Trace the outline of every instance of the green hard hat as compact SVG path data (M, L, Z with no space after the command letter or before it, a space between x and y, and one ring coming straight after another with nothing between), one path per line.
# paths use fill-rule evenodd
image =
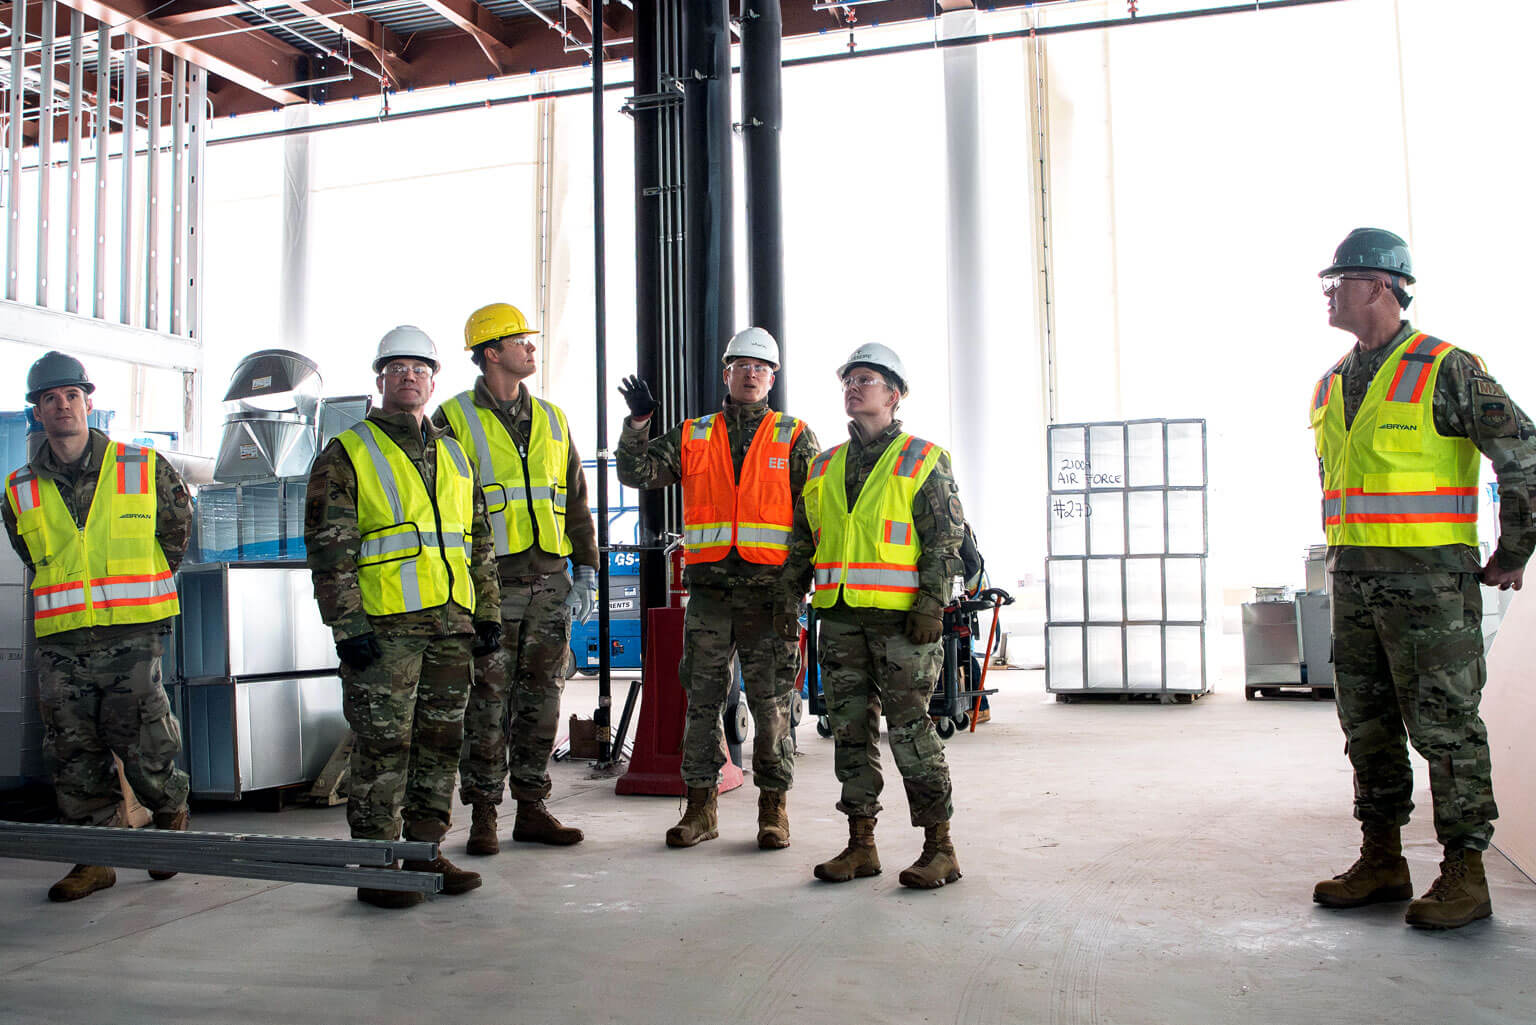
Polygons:
M1352 269L1370 269L1383 271L1401 276L1409 283L1414 283L1411 258L1406 241L1395 233L1378 228L1357 228L1349 233L1336 249L1332 263L1319 273L1319 277Z
M40 358L33 364L28 373L26 401L35 405L43 393L51 389L66 386L78 386L88 394L95 390L95 386L89 380L83 364L72 356L56 351L50 351Z

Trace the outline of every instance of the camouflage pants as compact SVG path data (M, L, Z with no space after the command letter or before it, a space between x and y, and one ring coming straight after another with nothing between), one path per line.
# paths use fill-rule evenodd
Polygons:
M1487 849L1498 812L1493 797L1487 731L1477 711L1486 674L1481 631L1481 596L1475 575L1462 573L1372 574L1339 572L1333 575L1332 602L1337 704L1355 780L1354 816L1364 822L1405 825L1412 809L1413 772L1407 749L1409 741L1428 763L1437 838L1445 848Z
M452 794L463 731L463 716L470 683L471 636L377 635L383 656L362 672L342 664L343 710L356 738L350 764L348 820L353 838L391 840L401 837L402 812L406 839L437 842L445 835L451 819Z
M464 718L465 735L460 765L460 795L462 802L499 804L510 774L512 797L517 800L543 800L552 790L547 764L555 742L564 683L562 673L568 649L571 624L564 603L572 584L564 573L501 581L502 648L495 653L475 659L475 676Z
M122 760L125 777L143 805L152 812L175 812L186 806L190 777L173 763L181 748L181 732L163 688L161 671L162 639L158 632L126 637L101 650L38 642L40 702L45 731L45 752L51 763L62 822L77 825L100 825L112 820L122 796L113 754Z
M684 617L683 653L678 674L688 700L681 772L684 784L693 788L715 787L726 760L721 712L735 680L731 667L733 653L739 659L747 700L755 725L752 760L753 779L759 789L785 791L793 785L794 743L790 733L790 718L798 655L797 643L783 640L772 627L772 594L760 588L741 587L729 592L707 592L697 587L691 592Z
M923 827L950 820L953 813L951 782L943 746L928 715L929 699L942 667L942 646L938 643L918 645L908 640L900 628L822 618L818 646L824 701L833 733L835 773L842 786L838 810L850 816L877 816L882 807L878 799L883 787L878 740L880 715L884 712L892 754L903 779L912 825Z

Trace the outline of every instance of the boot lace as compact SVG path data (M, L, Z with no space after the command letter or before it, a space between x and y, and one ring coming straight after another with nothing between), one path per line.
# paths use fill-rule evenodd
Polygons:
M1466 864L1462 858L1458 857L1453 859L1449 858L1442 861L1440 874L1431 885L1426 898L1443 900L1452 899L1461 887L1467 875Z

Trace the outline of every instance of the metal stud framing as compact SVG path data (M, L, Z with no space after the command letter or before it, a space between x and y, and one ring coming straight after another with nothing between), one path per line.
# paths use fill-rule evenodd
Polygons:
M105 284L106 276L108 173L110 162L108 150L110 139L110 26L102 22L97 27L96 106L94 133L95 188L92 278L93 290L93 316L100 320L105 317Z
M194 66L190 72L189 148L187 170L186 258L184 268L186 284L186 336L196 339L201 335L201 247L199 235L202 224L204 190L202 178L205 166L206 145L207 71Z
M47 306L50 265L50 244L52 157L55 76L54 37L56 29L56 5L54 0L43 0L41 34L41 83L39 107L40 115L39 124L48 128L39 132L38 155L38 218L36 284L36 305Z
M162 330L162 300L168 285L170 333L193 337L200 333L203 206L206 198L206 132L210 112L208 71L180 57L163 58L161 49L129 34L126 28L62 6L59 0L15 0L5 23L13 35L0 52L0 67L9 66L0 95L5 136L0 143L0 202L5 218L5 300L22 299L23 231L35 231L35 286L25 297L46 310L57 295L55 268L64 272L62 310L156 331ZM54 204L63 198L63 239L54 239ZM56 174L67 166L66 196L57 196ZM55 164L56 144L67 146L67 158ZM25 175L36 172L36 189L24 184ZM171 150L169 174L162 167L165 149ZM68 50L54 34L65 26ZM86 209L85 188L92 187L90 209ZM37 144L29 148L34 125Z
M146 160L145 255L144 275L145 289L145 327L156 331L159 326L159 275L158 270L160 133L162 121L161 52L158 47L151 47L148 52L148 115Z
M183 264L186 190L185 185L186 158L187 63L182 57L175 57L173 62L172 91L172 206L170 299L170 332L177 335L183 333Z
M80 211L79 183L81 156L80 151L82 122L81 99L83 84L83 44L84 16L77 10L71 10L69 95L68 102L68 173L66 275L66 311L72 313L79 312L79 251Z
M132 324L134 271L137 252L134 246L134 179L137 90L137 39L125 35L123 49L121 154L122 223L121 230L120 300L119 321L124 324Z
M26 0L13 0L11 62L12 68L9 95L7 184L6 197L6 272L5 295L8 300L18 299L20 222L20 179L23 132L23 76L20 70L23 66L26 17Z

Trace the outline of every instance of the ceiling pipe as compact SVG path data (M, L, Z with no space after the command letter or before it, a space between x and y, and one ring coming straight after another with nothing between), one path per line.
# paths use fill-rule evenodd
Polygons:
M1264 0L1259 2L1196 10L1009 31L944 40L785 59L780 64L785 68L876 57L957 46L977 45L1004 40L1068 34L1076 32L1102 30L1226 15L1260 13L1271 10L1347 2L1343 0ZM528 102L590 94L590 85L558 90L550 90L450 104L430 108L353 118L295 129L278 129L210 140L209 145L214 146L282 137L297 132L319 132ZM631 89L632 81L605 83L604 89L610 91Z

